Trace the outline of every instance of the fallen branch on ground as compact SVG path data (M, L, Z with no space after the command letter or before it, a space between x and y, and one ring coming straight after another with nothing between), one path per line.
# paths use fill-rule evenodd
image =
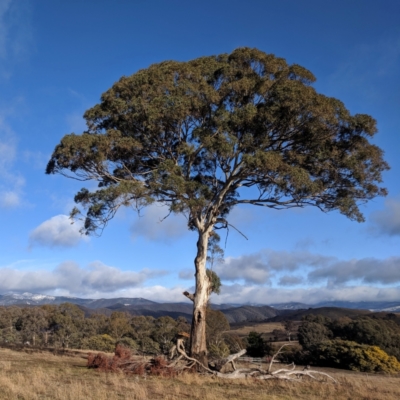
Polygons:
M282 352L283 348L289 344L282 345L279 349L273 356L269 364L267 369L257 368L246 368L236 369L234 361L247 352L242 350L223 359L217 360L210 364L210 368L197 360L187 355L185 350L183 337L179 337L172 354L178 357L169 361L165 358L161 356L148 360L139 360L131 355L130 351L117 345L114 357L106 356L103 352L96 355L90 353L88 359L88 367L93 368L98 368L105 371L122 371L128 373L143 375L144 374L150 374L166 376L174 376L197 365L198 369L201 373L211 375L225 379L237 379L250 378L262 380L276 379L292 381L301 381L305 376L317 381L328 380L338 383L333 377L326 373L309 369L297 370L293 362L286 368L282 368L274 371L272 370L273 364L277 362L277 358ZM233 367L233 372L224 373L220 371L229 364Z

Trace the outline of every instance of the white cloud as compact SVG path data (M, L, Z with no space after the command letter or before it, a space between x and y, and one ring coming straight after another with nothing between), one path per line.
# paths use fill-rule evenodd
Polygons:
M178 285L172 288L165 287L160 285L148 286L144 285L147 280L167 275L167 271L144 269L137 271L124 271L116 267L106 265L99 261L92 262L85 268L70 260L62 263L52 270L44 269L28 270L19 268L18 262L6 267L0 268L0 293L13 291L18 292L28 292L93 298L140 297L155 301L166 302L188 301L181 293L186 290L193 291L193 289ZM309 304L313 304L323 301L397 301L400 297L400 286L384 287L379 287L372 285L362 285L311 287L286 288L233 283L232 285L223 284L220 296L212 295L212 303L251 303L268 304L288 302L299 302Z
M353 280L358 280L364 283L370 283L391 284L400 282L400 257L390 257L385 259L367 258L333 262L332 264L316 269L308 274L308 279L313 282L323 281L327 280L330 285L340 285Z
M326 301L398 301L400 297L400 287L394 287L384 288L369 286L355 286L328 288L329 287L307 288L299 288L291 289L275 288L235 284L233 285L223 285L219 296L214 295L211 300L216 303L247 303L245 302L264 304L284 303L289 302L299 302L307 304L315 304L319 302Z
M3 278L0 282L0 292L16 291L20 292L53 293L57 292L66 295L93 297L100 297L106 294L110 296L117 295L120 291L129 290L142 285L147 280L159 276L165 275L166 271L144 269L138 272L132 271L123 271L115 267L105 265L99 261L95 261L84 268L73 262L69 261L61 264L53 270L45 270L41 269L33 271L20 270L8 267L4 268L0 268L0 274Z
M82 226L78 223L71 224L71 221L67 215L62 215L62 214L53 217L41 224L31 232L29 237L31 245L39 245L49 247L73 247L79 244L82 239L87 239L87 237L82 235L79 231Z
M253 284L262 284L269 283L272 277L278 273L285 271L293 272L298 270L302 267L309 267L313 268L328 265L334 258L311 253L306 251L296 251L292 252L282 251L275 251L266 249L256 253L242 256L235 258L230 257L226 258L225 263L215 266L215 270L222 280L229 281L234 281L243 280L248 283Z
M256 253L234 258L228 257L223 264L217 265L214 269L222 281L228 282L243 281L249 284L265 285L275 281L281 286L296 285L301 283L300 276L311 284L326 284L338 286L354 283L356 281L368 284L381 284L388 285L400 282L400 257L396 256L390 257L384 259L368 258L341 260L335 257L325 256L308 252L295 251L291 252L283 251L263 250ZM290 274L281 275L286 272L290 272Z
M185 280L193 280L194 278L195 273L194 269L184 269L179 272L179 278Z
M301 284L304 283L304 279L301 277L296 276L284 275L279 280L278 285L281 286L296 286Z
M215 266L214 270L222 280L229 281L241 280L242 279L249 283L265 284L270 282L270 269L262 253L257 253L259 254L246 255L236 258L227 257L224 263Z
M20 196L17 192L9 191L1 191L0 194L0 207L3 208L13 208L18 206L21 204L21 200Z
M400 199L388 198L385 202L385 207L383 210L372 212L371 219L374 225L374 228L380 233L392 236L400 235Z
M168 208L157 203L155 203L143 210L141 216L136 218L131 226L132 236L134 239L141 236L151 241L156 241L169 242L185 235L188 231L186 218L181 214L170 214L168 217Z
M180 286L176 286L172 288L168 288L160 285L154 285L156 286L151 286L132 288L125 290L122 292L118 292L118 294L124 297L139 298L143 298L159 302L190 302L182 293L188 289Z

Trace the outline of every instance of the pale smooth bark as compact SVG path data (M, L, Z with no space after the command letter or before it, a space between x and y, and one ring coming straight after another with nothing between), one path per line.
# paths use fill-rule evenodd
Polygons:
M197 243L197 254L194 261L195 267L195 293L191 294L185 291L184 295L193 301L193 316L191 329L190 346L190 356L196 359L205 366L208 366L206 339L206 313L210 292L210 283L206 273L206 264L208 244L208 240L210 235L211 229L199 229L199 235Z

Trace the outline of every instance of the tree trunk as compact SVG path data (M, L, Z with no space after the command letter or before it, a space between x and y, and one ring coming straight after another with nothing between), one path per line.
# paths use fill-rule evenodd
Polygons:
M197 243L197 254L194 261L196 271L195 276L196 286L196 290L193 296L191 296L193 301L193 316L191 329L190 348L190 356L196 359L204 365L208 366L206 339L206 311L210 293L209 289L210 285L209 280L206 274L206 262L209 234L209 230L199 231L199 237Z

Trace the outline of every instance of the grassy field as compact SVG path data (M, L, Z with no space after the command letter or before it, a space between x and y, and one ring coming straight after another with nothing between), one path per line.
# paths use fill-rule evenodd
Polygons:
M126 376L118 373L104 373L86 368L86 354L77 352L75 356L56 356L46 352L36 353L17 352L9 349L0 349L0 399L17 400L80 400L87 399L106 400L129 399L189 399L216 400L233 399L237 400L278 399L306 399L310 400L331 399L339 400L343 399L388 400L400 398L400 377L377 375L371 375L333 370L328 371L339 381L339 384L312 382L305 380L299 383L279 381L269 381L263 382L252 379L228 381L189 373L173 378Z
M239 327L232 327L229 333L235 334L241 337L246 336L252 331L263 334L271 333L274 330L284 330L284 326L282 323L278 322L271 322L269 323L263 323L251 324Z

